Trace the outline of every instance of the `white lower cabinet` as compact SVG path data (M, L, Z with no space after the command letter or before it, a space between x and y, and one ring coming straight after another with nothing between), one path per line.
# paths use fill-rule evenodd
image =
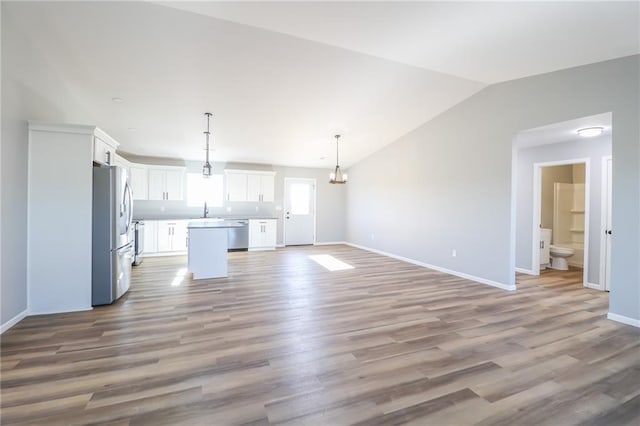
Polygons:
M174 221L145 221L145 246L144 250L145 254L165 254L182 253L187 250L187 220L176 220Z
M158 221L145 221L144 230L144 254L155 253L158 251L158 245L157 241L158 231Z
M264 250L275 249L276 245L277 223L275 219L251 219L249 222L249 250Z

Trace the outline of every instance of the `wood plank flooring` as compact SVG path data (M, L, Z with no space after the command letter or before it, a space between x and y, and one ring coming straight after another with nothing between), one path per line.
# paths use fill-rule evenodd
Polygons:
M547 270L541 277L518 276L518 291L508 292L346 246L281 248L274 252L243 252L230 254L230 278L192 282L186 272L186 257L150 258L134 270L134 281L130 292L116 304L80 313L28 317L1 337L1 424L217 425L235 424L370 425L640 425L640 330L607 320L608 294L581 287L581 271L562 273ZM355 269L330 272L308 258L311 254L331 254Z

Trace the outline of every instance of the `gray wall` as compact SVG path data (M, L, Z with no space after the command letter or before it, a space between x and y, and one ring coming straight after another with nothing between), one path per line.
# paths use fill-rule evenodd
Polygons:
M492 85L459 104L350 168L350 181L347 191L347 241L508 285L514 278L511 269L511 206L512 140L522 130L605 112L612 112L614 135L612 274L610 312L640 320L640 227L639 78L639 55ZM455 259L450 254L454 247L458 252Z
M590 173L591 177L590 194L589 256L588 282L594 284L600 284L600 277L601 201L602 157L611 155L612 144L608 136L547 145L518 150L517 179L516 253L516 267L531 270L531 263L532 251L533 189L533 173L534 163L585 158L590 158ZM573 181L572 170L569 166L566 176L567 183ZM553 198L553 188L550 196Z
M222 207L213 207L209 209L211 216L264 216L275 217L278 221L277 242L278 246L284 243L283 213L284 209L284 177L309 178L316 178L316 239L317 243L345 241L345 203L346 191L344 185L333 185L328 183L329 169L287 167L283 166L271 166L262 164L224 163L213 162L214 174L222 174L224 169L259 170L275 171L275 197L274 202L270 203L229 202L225 201ZM134 204L134 218L139 219L172 219L198 217L202 215L202 207L188 207L185 201L170 201L136 200ZM146 164L176 165L185 166L188 172L201 173L202 162L184 161L173 161L169 159L142 157L124 154L125 158L135 162ZM231 211L226 210L230 207Z
M2 75L1 79L2 91L2 115L0 167L0 180L2 187L0 205L0 245L1 264L0 273L0 323L3 324L27 309L26 272L26 237L27 201L26 197L27 185L27 131L26 122L21 121L23 106L21 94L9 71L11 62L5 55L13 50L6 35L6 15L2 12Z

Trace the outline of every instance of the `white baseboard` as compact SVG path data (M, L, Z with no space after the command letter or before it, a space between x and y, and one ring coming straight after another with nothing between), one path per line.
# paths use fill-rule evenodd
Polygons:
M332 242L318 242L314 243L315 246L334 245L343 245L347 244L346 242L342 241L334 241Z
M276 248L282 248L286 246L283 244L278 244L277 243Z
M488 285L509 291L515 291L517 286L505 284L491 280L452 270L434 265L429 264L412 259L400 256L364 246L347 242L345 244L353 247L358 248L379 254L419 266L456 276L480 283Z
M607 315L607 318L613 321L619 322L628 325L640 328L640 320L627 317L609 312Z
M0 326L0 334L1 334L8 330L15 325L20 321L26 317L28 313L28 312L27 308Z
M604 290L599 284L590 283L588 282L584 284L585 287L601 291L605 291Z
M173 252L159 252L147 253L143 254L143 258L149 257L149 258L153 257L157 257L178 256L183 256L188 254L188 252L186 251L177 251Z
M518 268L516 266L515 270L516 272L529 275L536 275L533 270L530 269Z
M81 312L93 310L92 306L87 307L85 306L81 306L83 307L71 308L66 308L65 310L47 311L49 310L41 311L35 311L29 310L28 315L29 316L41 315L62 314L68 313Z

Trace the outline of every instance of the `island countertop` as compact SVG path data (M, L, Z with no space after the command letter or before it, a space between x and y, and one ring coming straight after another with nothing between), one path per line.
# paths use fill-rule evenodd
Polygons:
M246 224L242 224L234 221L215 219L200 219L196 220L192 220L188 222L187 228L190 229L215 228L234 228L246 226Z

